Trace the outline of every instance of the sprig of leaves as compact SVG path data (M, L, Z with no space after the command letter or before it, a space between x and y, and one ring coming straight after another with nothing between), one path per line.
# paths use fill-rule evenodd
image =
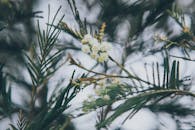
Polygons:
M117 107L114 111L114 113L107 117L107 119L97 124L97 128L99 128L104 127L108 125L114 120L122 114L128 111L130 111L130 113L124 121L123 123L129 118L133 117L139 110L150 104L150 105L155 104L166 98L171 96L172 95L183 95L195 97L195 94L191 92L184 90L183 90L179 88L181 84L179 77L179 62L177 61L173 61L172 65L171 63L171 69L169 66L169 62L168 58L165 58L164 63L164 71L162 85L159 85L154 83L154 86L149 88L148 89L136 92L137 93L135 96L133 95L129 98L123 103ZM152 79L156 79L160 80L160 78L156 78L154 74ZM159 70L156 70L157 74L158 72L157 76L159 76ZM161 81L156 81L159 83L161 83Z

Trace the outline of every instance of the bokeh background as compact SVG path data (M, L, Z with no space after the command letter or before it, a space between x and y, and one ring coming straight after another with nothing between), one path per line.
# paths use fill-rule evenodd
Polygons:
M153 38L154 34L158 33L166 36L173 41L179 41L182 36L181 29L177 23L169 16L166 10L171 9L175 5L179 7L184 13L186 25L190 28L192 32L195 32L195 2L192 0L134 0L76 0L76 4L82 19L87 18L87 25L96 30L104 21L107 25L105 35L105 39L113 44L113 49L110 53L117 61L122 63L125 59L125 64L128 69L145 78L145 66L151 66L155 62L163 63L163 55L161 51L162 45L155 42ZM51 17L55 14L58 8L62 6L57 19L60 19L62 15L66 15L63 20L71 27L78 30L78 26L73 16L67 1L65 0L0 0L0 64L5 64L4 71L12 76L8 80L9 85L11 88L11 100L14 106L13 105L10 109L9 106L4 106L2 95L0 97L0 129L3 130L9 127L10 122L16 122L18 108L22 108L26 109L30 100L29 92L30 82L30 78L25 68L24 70L24 60L22 54L23 51L28 51L36 36L37 20L40 20L41 29L45 29L48 15L48 6L50 6ZM119 127L123 130L177 130L181 129L192 130L192 125L195 125L193 115L185 115L182 117L174 117L171 112L163 111L151 112L153 111L147 108L137 113L133 118L129 120L122 126L120 126L124 118L126 117L125 114L111 124L110 129L116 129ZM71 53L76 58L85 66L91 68L95 63L95 61L85 54L78 50L81 48L81 44L67 33L61 33L58 44L56 47L64 50L64 56L61 60L66 60L67 53ZM59 81L65 79L64 84L69 80L72 72L76 68L76 75L81 75L84 71L73 66L70 66L68 62L57 72L48 85L49 91L48 97ZM77 130L87 130L85 129L95 130L96 116L95 112L88 113L90 114L73 119L73 124ZM89 87L79 93L72 103L73 104L67 113L77 114L82 111L76 109L82 105L82 101L88 97L87 95L91 93L93 89ZM189 83L192 91L194 90L193 86L194 68L194 63L180 60L181 66L181 74L185 76L189 76L190 80L186 81L187 87ZM186 56L185 52L180 48L172 47L169 53L180 56ZM193 107L193 100L185 97L176 101L186 106ZM113 67L110 71L117 74L120 71ZM96 70L102 71L104 66L99 66ZM190 52L191 59L193 59L194 52ZM10 118L4 112L11 113ZM148 73L152 70L148 67ZM112 67L112 63L108 64ZM189 124L184 122L190 122Z

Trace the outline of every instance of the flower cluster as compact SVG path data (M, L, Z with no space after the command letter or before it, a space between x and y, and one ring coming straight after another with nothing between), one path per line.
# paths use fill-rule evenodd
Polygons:
M153 38L154 38L155 41L161 41L159 42L163 41L167 41L168 40L167 36L166 36L162 34L155 33Z
M103 41L102 42L98 41L99 40L93 37L89 34L86 34L82 40L81 39L82 45L82 51L85 53L90 55L91 57L92 58L98 61L99 62L103 62L108 60L108 52L111 48L111 44L107 42Z
M96 85L94 89L95 93L93 94L88 96L88 99L84 100L83 105L84 106L83 109L84 112L89 112L95 109L96 108L101 107L103 106L112 104L115 101L124 98L127 92L129 92L129 87L121 83L119 79L114 77L115 78L111 78L105 79L105 78L96 82L97 86Z
M117 89L123 89L122 87L122 83L121 85L119 78L112 78L108 79L103 79L97 82L98 85L100 85L95 88L95 92L96 96L101 98L106 101L106 100L110 100L111 98L110 99L110 94L112 95L113 93L111 92ZM116 94L113 98L112 96L112 99L117 96Z

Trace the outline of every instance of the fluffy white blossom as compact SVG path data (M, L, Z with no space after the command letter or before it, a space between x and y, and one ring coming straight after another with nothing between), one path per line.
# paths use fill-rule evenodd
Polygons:
M96 38L92 38L88 40L88 44L91 45L95 45L93 44L97 45L100 44Z
M81 41L83 45L82 46L82 51L85 53L90 55L91 57L92 58L98 61L98 62L102 62L107 61L109 56L108 57L108 52L112 47L110 43L105 41L100 42L95 38L90 35L91 34L86 34Z
M161 34L155 33L153 37L155 41L164 41L168 40L167 36L163 34Z
M104 52L102 54L101 52L98 58L98 62L103 62L108 60L108 53Z
M84 45L85 44L89 42L89 41L93 39L93 38L90 34L86 34L81 41Z
M102 42L100 46L100 49L103 51L107 51L111 50L112 47L110 43L108 42Z
M94 60L98 59L99 56L97 52L91 52L90 54L91 58L96 59Z
M89 53L90 51L90 46L86 44L84 45L82 45L82 51L85 53Z
M105 100L110 100L110 96L108 95L104 95L103 98Z
M100 47L100 43L96 43L92 44L92 48L91 46L92 52L98 53L98 50L99 52L101 48Z

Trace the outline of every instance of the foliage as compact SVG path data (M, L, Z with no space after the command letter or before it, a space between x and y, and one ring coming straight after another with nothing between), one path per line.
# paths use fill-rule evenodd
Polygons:
M93 87L94 93L88 94L88 99L84 100L81 108L82 112L78 116L82 116L96 110L97 116L96 129L100 130L101 128L109 129L113 122L118 118L125 113L126 117L121 124L124 124L129 119L142 109L148 109L157 114L163 112L169 113L177 121L178 129L182 129L182 120L178 119L180 117L194 116L194 108L186 106L178 102L184 97L191 97L194 101L195 93L190 89L191 85L184 83L189 80L189 76L181 74L181 60L188 62L194 62L190 55L194 50L193 44L195 39L194 32L185 22L185 15L175 4L173 0L165 1L161 1L151 4L146 4L146 1L138 1L128 4L118 0L108 1L97 1L103 7L103 11L99 17L100 21L97 22L99 27L91 27L94 25L88 22L86 18L82 18L74 0L68 0L67 3L79 28L69 26L67 22L63 20L63 16L56 22L58 15L62 8L60 7L50 22L50 6L48 9L48 21L46 29L42 31L38 20L36 38L30 46L28 51L24 49L20 52L23 59L24 67L29 76L31 81L20 80L17 76L8 71L6 62L0 62L0 108L1 120L7 117L11 118L14 113L18 113L17 125L11 123L8 129L19 130L70 130L75 129L72 123L72 118L77 117L67 112L71 106L73 101L81 91L87 88ZM129 67L129 59L133 54L138 55L136 54L141 53L143 57L150 55L160 55L163 60L162 62L153 62L148 68L147 63L142 65L146 74L145 78ZM129 31L124 43L117 43L124 49L120 56L122 60L116 60L111 50L115 52L117 48L113 41L117 41L117 36L115 36L115 30L125 18L132 16L136 19L128 19L128 22L134 25ZM154 34L154 38L148 41L143 38L146 29L151 28L163 30L162 23L166 22L171 18L181 29L180 34L172 37L170 33L162 34ZM67 85L59 81L59 84L52 86L56 89L49 95L52 79L61 67L65 66L68 61L75 68L70 79L66 80ZM14 85L24 89L31 101L26 101L20 106L12 100L12 88ZM83 53L96 63L91 69L84 65L82 59L75 58L73 54L67 53L69 49L74 50L70 53L77 52ZM70 44L66 41L64 47L60 46L59 37L60 35L68 34L78 41ZM174 49L181 49L184 56L174 55L170 52ZM0 32L8 27L8 23L0 21ZM76 74L78 68L85 72L80 75ZM8 9L12 7L11 3L7 3ZM12 16L14 17L22 12L17 12ZM188 125L193 129L194 123ZM34 16L37 12L29 13ZM144 15L146 11L149 11L148 15ZM109 9L111 1L113 6ZM63 62L63 57L67 58ZM98 67L103 68L98 71ZM170 31L165 29L164 31Z

